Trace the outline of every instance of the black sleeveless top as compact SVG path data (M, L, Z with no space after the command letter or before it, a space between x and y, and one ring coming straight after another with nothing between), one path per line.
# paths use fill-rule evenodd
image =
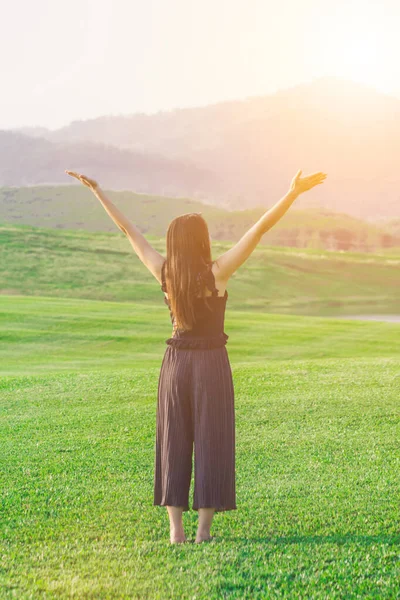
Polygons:
M226 289L224 296L218 296L218 290L215 285L215 279L210 264L204 272L198 273L197 280L199 286L203 282L212 293L212 296L206 296L211 310L206 307L204 298L197 297L194 299L196 310L196 322L191 330L179 330L175 329L175 322L170 303L164 294L164 302L168 307L172 324L174 329L173 337L166 339L166 344L177 348L190 349L210 349L225 346L229 337L224 331L225 310L228 294ZM162 283L161 288L162 291L168 293L166 286L165 272L164 272L166 261L164 261L161 272Z

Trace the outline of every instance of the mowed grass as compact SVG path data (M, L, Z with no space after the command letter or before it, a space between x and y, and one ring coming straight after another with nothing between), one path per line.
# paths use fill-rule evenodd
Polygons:
M235 387L236 427L236 481L238 510L215 515L211 543L170 546L167 509L153 505L155 426L158 375L167 338L172 332L164 302L109 302L78 298L2 295L0 301L0 448L1 477L0 554L1 598L32 598L399 598L400 569L400 405L400 325L261 313L227 307L225 328ZM198 514L193 509L183 515L187 536L194 540ZM192 506L194 477L189 497Z
M126 303L51 297L0 296L0 374L9 375L101 370L126 370L132 372L139 368L144 369L161 366L162 355L166 347L165 340L173 334L167 307L159 294L159 303ZM225 332L229 335L228 346L231 359L233 363L266 366L270 361L328 358L345 359L355 357L400 357L400 326L396 324L317 317L269 314L231 309L228 298L225 320Z

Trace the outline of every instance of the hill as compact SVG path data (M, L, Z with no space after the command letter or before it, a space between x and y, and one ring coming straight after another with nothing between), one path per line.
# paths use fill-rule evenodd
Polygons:
M330 250L349 250L374 251L381 248L400 247L400 232L391 221L380 226L322 208L297 209L297 201L279 222L265 234L263 240L271 245L316 248L324 248ZM0 189L0 222L22 224L62 229L76 229L110 232L119 231L96 198L82 185L62 186L34 186L18 188L6 187ZM237 241L257 220L266 210L261 207L245 210L229 211L188 198L171 198L108 190L107 193L111 199L139 228L144 233L160 237L165 236L170 221L178 215L190 212L201 212L206 220L213 239Z
M323 77L270 95L200 107L161 112L151 115L106 116L90 120L73 122L68 126L55 131L23 130L61 144L92 143L106 143L116 147L149 155L161 155L172 160L187 161L208 173L209 177L203 188L197 181L192 193L187 182L181 180L180 172L175 170L174 195L202 193L210 202L235 208L250 208L258 206L270 206L274 198L283 196L298 168L302 168L305 173L322 170L330 175L325 185L311 191L300 199L301 207L318 206L373 221L378 217L398 217L400 138L400 100L381 93L366 85L334 77ZM109 178L105 164L90 163L81 155L77 155L74 164L80 170L89 169L88 174L103 181L106 176L109 188L121 189L123 175L117 172ZM162 179L158 172L148 170L145 192L161 193ZM46 181L54 181L47 170Z
M184 159L171 159L161 156L145 154L134 151L121 149L103 143L83 142L78 141L70 143L52 141L38 137L31 137L19 132L0 130L0 186L27 186L40 183L42 184L67 183L72 180L65 173L65 169L82 171L100 177L103 185L108 185L116 189L133 189L139 192L153 191L164 194L177 195L188 193L205 197L219 190L218 176L206 169L198 167Z
M255 312L310 315L371 314L400 314L399 277L400 253L388 255L378 254L330 252L321 250L289 249L260 245L229 281L229 305L233 308ZM123 234L66 230L66 231L28 226L2 224L0 228L0 294L74 298L106 301L163 303L162 293L157 282L140 261ZM214 259L231 246L230 242L213 242ZM165 238L148 236L159 252L165 255Z

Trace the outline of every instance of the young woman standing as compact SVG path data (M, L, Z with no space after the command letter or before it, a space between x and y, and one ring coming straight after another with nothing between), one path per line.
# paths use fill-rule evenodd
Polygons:
M154 489L154 505L167 506L170 522L170 543L186 542L182 519L183 511L189 510L189 492L192 470L192 455L194 447L194 496L192 508L200 513L195 543L211 539L210 530L214 513L236 509L235 468L235 424L233 379L226 344L229 336L224 332L225 309L228 296L227 285L230 277L249 257L264 235L286 212L299 195L324 182L326 174L320 171L304 178L300 169L292 180L288 193L270 209L227 251L212 262L210 238L207 225L200 213L188 213L173 219L168 228L166 240L167 259L150 245L134 224L130 222L108 198L93 179L71 171L65 172L91 189L112 219L128 238L139 258L159 282L169 311L173 330L163 357L159 378L156 425Z

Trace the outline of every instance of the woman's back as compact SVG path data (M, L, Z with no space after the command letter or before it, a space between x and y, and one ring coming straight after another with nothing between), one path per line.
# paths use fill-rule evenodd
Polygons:
M161 273L162 277L162 283L161 288L164 293L164 302L168 307L172 324L174 329L172 337L166 340L166 344L181 348L195 348L202 349L219 347L225 345L229 337L224 331L225 312L228 293L227 289L221 290L216 287L216 282L214 273L211 265L202 272L198 273L198 281L206 287L205 294L206 298L198 296L193 300L195 308L196 320L191 330L178 330L175 326L175 321L168 296L165 275L165 266L166 262L164 262Z

